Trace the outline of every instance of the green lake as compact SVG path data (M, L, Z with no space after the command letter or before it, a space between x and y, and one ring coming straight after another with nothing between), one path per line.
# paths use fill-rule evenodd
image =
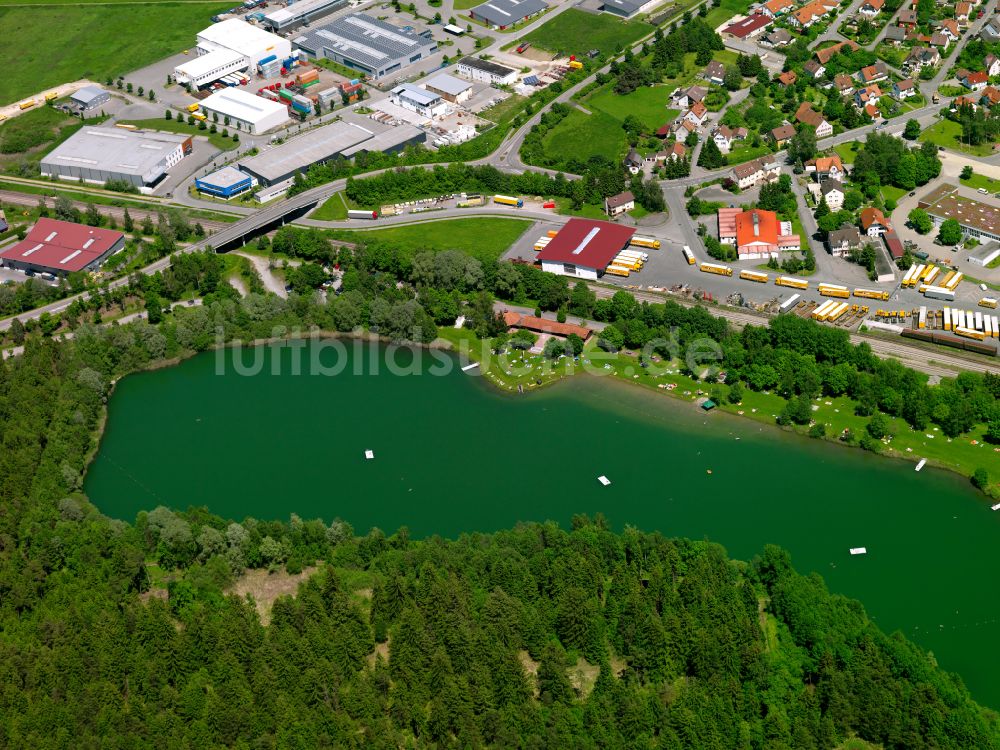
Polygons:
M1000 709L1000 600L989 580L1000 573L1000 518L963 478L929 467L916 474L912 464L804 438L722 413L704 414L689 403L599 377L582 375L543 391L520 397L496 393L483 379L453 367L447 375L432 374L449 355L424 351L413 375L389 374L380 347L346 343L346 370L337 376L308 375L314 354L329 365L333 358L312 344L299 350L261 348L263 373L243 376L232 367L232 352L202 354L174 367L127 377L117 385L102 446L84 485L92 501L108 515L132 521L138 511L162 504L178 508L202 504L221 516L235 518L342 517L361 534L376 525L389 534L404 525L416 536L495 530L523 521L552 519L568 527L572 514L604 512L617 529L629 524L670 535L718 541L736 558L751 559L768 542L788 548L799 571L819 571L832 591L858 598L885 631L899 630L933 653L943 668L960 673L977 700ZM867 556L850 556L848 549L867 546ZM404 350L394 360L403 365L413 356ZM257 352L248 349L241 357L249 365ZM602 487L597 476L606 474L612 483Z

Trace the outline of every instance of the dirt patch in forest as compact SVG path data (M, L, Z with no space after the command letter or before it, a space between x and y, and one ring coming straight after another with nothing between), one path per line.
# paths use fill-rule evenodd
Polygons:
M586 699L593 690L601 668L597 665L590 665L583 657L579 657L577 663L567 671L570 683L578 692L582 698Z
M370 668L374 668L378 657L381 656L386 664L389 662L389 643L388 640L383 643L376 643L374 651L367 656L367 662Z
M245 597L248 593L253 597L261 621L265 626L269 624L271 611L273 604L278 597L286 595L295 595L299 584L317 571L318 567L313 566L303 569L299 574L290 574L284 571L270 573L265 569L259 569L247 570L225 593Z

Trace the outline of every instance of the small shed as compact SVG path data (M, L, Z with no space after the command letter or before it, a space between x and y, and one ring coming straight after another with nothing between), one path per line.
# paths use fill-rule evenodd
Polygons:
M706 411L710 411L717 407L714 401L710 399L706 399L701 405L701 408Z

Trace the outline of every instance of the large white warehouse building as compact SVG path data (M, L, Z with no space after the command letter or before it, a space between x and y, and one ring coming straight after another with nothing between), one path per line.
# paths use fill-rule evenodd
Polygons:
M205 29L197 35L196 50L198 56L175 67L174 75L179 83L190 83L196 86L204 86L234 72L247 70L257 65L260 60L273 56L286 59L291 53L291 44L288 40L252 25L240 19L235 18L219 22Z
M238 88L226 88L214 93L201 101L202 109L210 116L217 114L220 121L225 122L225 118L229 117L229 126L254 134L262 133L284 124L289 121L287 108L284 104L266 99Z

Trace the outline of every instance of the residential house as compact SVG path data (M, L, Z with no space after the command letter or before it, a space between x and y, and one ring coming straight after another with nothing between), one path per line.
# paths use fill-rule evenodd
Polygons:
M713 59L706 67L702 74L702 78L712 84L720 85L724 82L725 68L724 64Z
M624 166L628 169L631 174L638 174L644 163L644 159L633 146L628 152L624 160Z
M959 81L966 87L974 91L980 91L985 88L988 82L988 77L987 73L980 71L973 72L965 71L964 76L959 77Z
M908 31L914 29L917 25L917 13L915 8L906 8L900 10L897 16L897 23L907 29Z
M952 101L951 110L957 110L964 106L970 106L973 112L978 109L978 99L972 96L959 96Z
M825 73L825 66L811 59L804 63L803 67L803 71L814 79L819 79Z
M694 85L682 91L677 89L672 96L672 100L679 108L686 109L692 106L693 104L702 102L708 91L706 87Z
M883 94L878 84L874 83L860 89L855 94L855 104L860 109L864 109L868 103L877 103Z
M946 52L948 49L952 40L948 35L942 32L935 32L926 40L931 46L939 48Z
M846 176L845 168L839 155L835 154L831 156L818 157L805 163L805 171L809 174L814 174L817 180L821 182L827 179L833 179L842 181Z
M833 134L833 126L824 118L822 114L814 110L811 103L807 102L802 102L797 111L795 117L796 121L802 124L814 127L817 138L824 138Z
M946 18L938 22L938 30L949 38L952 42L960 40L961 32L959 28L958 21L953 18Z
M984 65L985 71L990 78L1000 75L1000 57L993 54L988 54L984 60Z
M1000 89L993 86L988 86L982 90L981 103L992 108L992 107L1000 103Z
M854 82L852 78L845 74L841 73L836 75L834 79L834 86L840 95L844 96L852 94L854 90Z
M852 225L844 223L839 229L831 231L828 236L827 243L831 254L835 257L843 257L849 255L852 251L861 248L861 237L857 228Z
M859 72L859 77L863 84L867 85L886 80L889 76L888 68L885 63L879 61L874 64L863 68Z
M791 33L786 29L782 28L778 28L773 30L760 39L759 45L763 47L772 48L778 48L789 44L792 38Z
M695 133L697 129L697 125L681 116L675 122L673 128L673 133L676 138L683 141L692 133Z
M880 115L880 111L875 103L869 100L863 107L861 111L868 116L871 120L875 120Z
M867 207L862 210L860 216L861 229L870 237L878 237L891 228L891 226L885 216L878 208L872 207Z
M667 159L674 161L685 158L687 151L686 146L680 142L675 142L667 152Z
M865 1L858 10L859 15L869 20L870 20L876 17L882 9L884 5L884 0L865 0Z
M613 196L609 196L605 198L605 212L610 217L614 217L627 212L635 208L635 201L634 196L631 192L627 191Z
M845 194L843 183L836 179L825 179L820 184L820 191L828 207L834 211L840 210L843 206Z
M719 149L724 154L728 154L736 142L746 139L748 132L744 127L732 129L725 125L719 125L712 133L712 137Z
M708 117L708 111L704 104L699 101L694 103L683 115L683 119L687 120L697 127L702 126Z
M905 40L906 32L905 28L900 26L890 26L885 29L884 42L892 46L897 47Z
M917 89L914 81L910 78L906 78L894 83L892 93L893 97L899 101L901 101L917 94Z
M905 60L903 64L904 69L912 71L918 71L925 67L932 67L939 64L941 60L941 56L937 49L926 47L913 47Z
M1000 18L992 18L981 28L979 35L982 40L989 42L995 42L1000 41Z
M830 12L838 7L838 3L833 0L815 0L790 14L789 22L793 25L802 29L807 29Z
M721 242L736 246L739 259L744 260L780 257L780 252L786 250L798 250L801 246L799 235L792 234L792 223L779 220L775 212L761 209L753 209L746 211L734 208L723 208L718 210L718 220L719 238Z
M792 0L769 0L761 6L761 11L772 18L776 18L791 11L795 4Z
M777 147L783 147L795 134L795 129L790 123L784 123L784 124L771 130L768 135Z
M796 74L792 71L786 71L779 75L778 79L781 84L785 86L791 86L796 82L797 78Z
M847 47L852 51L857 51L860 47L854 42L849 40L840 42L816 51L815 56L816 60L823 65L827 64L834 56L842 51Z
M780 164L769 155L749 162L735 166L732 171L733 178L740 188L745 190L753 187L762 182L769 182L777 178L780 174Z
M955 20L962 24L967 24L972 7L970 2L959 2L955 4Z

